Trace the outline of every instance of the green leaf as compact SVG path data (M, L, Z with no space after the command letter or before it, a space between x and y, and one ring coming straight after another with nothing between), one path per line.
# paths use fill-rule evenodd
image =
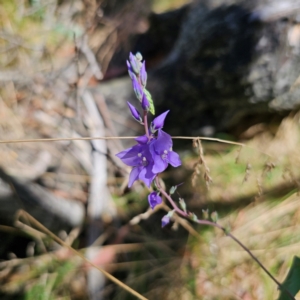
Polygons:
M283 287L287 290L294 296L297 294L300 289L300 258L296 256L294 256L292 265L286 278L282 284L282 288ZM291 300L291 298L285 290L281 290L278 300Z
M149 110L151 113L151 114L155 115L155 109L152 97L149 91L145 89L144 88L144 92L150 105Z

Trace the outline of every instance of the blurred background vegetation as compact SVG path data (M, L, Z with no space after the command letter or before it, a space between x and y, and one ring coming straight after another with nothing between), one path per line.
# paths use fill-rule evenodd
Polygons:
M119 287L91 272L91 268L79 258L62 248L29 222L14 217L18 209L26 209L67 243L88 256L92 260L150 299L276 299L278 295L277 287L245 252L216 229L193 225L177 218L170 228L160 229L160 219L169 208L164 204L153 212L148 209L147 198L148 190L137 184L130 192L126 187L128 170L114 159L114 154L126 146L115 142L107 142L108 154L102 155L107 162L101 172L106 172L107 191L96 185L100 202L105 193L108 200L104 209L97 213L97 207L90 204L95 149L100 153L102 147L87 141L66 141L62 142L0 143L1 188L0 193L0 299L48 300L67 299L135 299ZM112 102L109 97L97 98L97 91L120 88L106 72L120 41L120 25L113 16L123 16L122 8L125 1L112 1L116 6L110 10L112 18L103 16L103 11L111 9L107 3L103 10L98 9L99 3L91 0L41 0L21 1L2 0L0 4L0 128L1 140L52 138L73 138L104 135L135 135L140 132L124 110L125 104ZM202 218L217 210L220 223L230 229L263 263L281 283L285 278L295 255L299 254L300 236L299 176L300 116L296 110L279 122L269 127L262 123L251 126L240 136L241 145L202 141L206 170L190 140L184 141L179 151L184 165L176 170L169 169L162 175L167 187L185 181L178 191L188 204L188 209ZM188 2L183 0L155 1L142 8L159 14L180 7ZM51 207L44 203L27 204L33 194L44 198L48 195L70 205L60 214L60 207ZM102 123L93 114L93 108L89 107L86 91L93 91L93 98L102 117ZM140 33L148 29L142 18L134 28ZM203 176L208 171L212 181L208 186ZM93 24L94 12L100 21L96 29ZM137 14L142 17L143 12L137 4ZM89 247L94 249L92 256L87 255ZM70 220L63 221L69 213ZM104 123L102 132L98 127ZM118 112L114 106L122 107Z

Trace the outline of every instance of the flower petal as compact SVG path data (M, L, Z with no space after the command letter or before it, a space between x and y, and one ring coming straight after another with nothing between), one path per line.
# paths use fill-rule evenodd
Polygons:
M150 187L152 182L154 179L156 175L152 171L152 165L148 165L147 167L143 167L139 175L139 179L143 181L146 185L148 187Z
M140 168L136 167L134 167L131 171L129 178L128 188L129 186L130 188L133 184L135 180L136 181L137 180L140 173Z
M159 154L163 154L165 150L169 151L173 144L172 141L171 136L162 130L160 128L158 131L158 135L157 139L154 143L154 148L156 153Z
M115 155L120 158L123 162L124 163L129 166L137 166L139 163L140 159L141 158L137 155L143 151L143 146L139 145L136 145L132 147L122 151L119 153Z
M163 172L167 167L168 165L167 161L163 160L161 156L156 154L153 158L154 162L154 165L152 169L152 172L156 174Z
M134 139L140 144L147 144L148 140L148 138L145 134L144 136L140 136Z
M174 167L177 167L181 165L181 161L179 156L176 152L172 151L171 151L169 152L168 153L168 160L170 164Z

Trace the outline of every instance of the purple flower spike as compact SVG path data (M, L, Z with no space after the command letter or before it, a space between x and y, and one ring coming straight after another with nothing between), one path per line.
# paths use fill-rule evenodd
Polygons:
M165 112L160 115L153 120L150 127L151 128L151 132L153 132L153 133L157 130L163 128L165 119L167 114L168 114L169 110Z
M144 93L142 98L141 105L143 109L143 110L148 111L150 106L149 102L145 93Z
M145 66L145 60L142 64L140 71L140 76L141 82L144 87L146 87L147 78L147 74Z
M133 71L137 74L139 74L140 70L139 62L134 55L130 52L129 59L129 61Z
M153 157L154 163L154 165L152 171L157 174L163 172L167 167L170 163L173 167L177 167L181 165L181 161L179 156L176 152L172 151L172 147L173 143L170 135L160 129L158 131L158 135L157 139L152 142L150 146L150 150Z
M169 215L165 215L162 219L161 221L162 223L162 227L164 227L170 223L170 219Z
M131 79L135 76L135 75L130 63L127 61L126 60L129 75Z
M134 91L138 100L141 101L142 101L143 96L144 94L143 89L137 79L135 75L132 78L132 83Z
M153 192L148 195L148 201L151 208L154 209L156 205L160 204L162 203L162 199L159 194L159 192Z
M140 114L136 108L128 102L127 103L131 112L132 117L137 121L141 123L142 123L142 118Z

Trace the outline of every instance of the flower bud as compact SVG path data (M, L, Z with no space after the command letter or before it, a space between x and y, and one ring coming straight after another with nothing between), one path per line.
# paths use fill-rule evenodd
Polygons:
M187 209L186 204L183 198L179 198L179 204L183 211L186 212L187 212L186 207Z
M138 81L136 76L134 75L132 78L132 83L134 91L138 100L141 101L142 101L142 98L144 93L142 88Z
M147 78L147 74L145 66L145 60L142 64L140 71L140 76L141 82L144 88L145 87L146 87Z
M156 205L160 204L162 203L162 199L159 194L159 192L153 192L148 195L148 201L151 208L154 209Z
M141 62L143 58L140 52L137 52L135 56L138 61Z
M137 121L141 123L142 122L142 118L140 114L136 108L128 102L127 103L129 108L131 112L132 117Z
M191 220L195 222L199 221L198 220L198 218L196 214L195 213L191 213L190 216Z
M209 209L204 210L206 209L202 209L203 217L205 219L209 219Z
M135 75L130 63L127 61L126 60L129 75L132 80L133 76L135 76Z
M137 59L136 56L134 56L130 51L129 60L129 61L133 71L138 75L140 71L140 63Z
M165 119L167 114L168 114L169 110L156 117L152 122L150 128L153 133L159 129L163 128Z
M170 223L170 217L167 215L166 215L162 218L161 223L162 221L162 227L164 227Z
M177 186L172 186L170 189L169 193L170 195L174 194L177 188Z
M143 109L143 110L148 111L150 106L150 104L145 93L144 93L142 98L141 105Z
M211 218L214 223L217 223L218 219L218 213L215 211L211 213Z
M169 211L167 215L165 215L162 219L162 227L164 227L169 224L171 219L174 214L174 212L176 211L173 210Z

